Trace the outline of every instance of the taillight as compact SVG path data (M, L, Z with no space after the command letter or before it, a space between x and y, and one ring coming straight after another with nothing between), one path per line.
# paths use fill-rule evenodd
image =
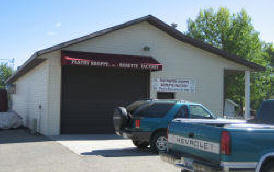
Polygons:
M135 120L135 128L140 128L140 120Z
M222 132L221 143L221 153L225 155L227 155L231 154L231 140L230 133L228 131L224 131Z

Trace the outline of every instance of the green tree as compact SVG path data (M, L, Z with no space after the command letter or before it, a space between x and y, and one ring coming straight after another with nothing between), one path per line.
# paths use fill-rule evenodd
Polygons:
M274 67L274 47L273 43L265 43L264 47L264 51L268 54L268 57L267 57L270 61L270 66L273 67Z
M232 54L235 54L245 59L262 65L268 67L266 72L251 73L251 104L252 108L257 109L259 104L263 99L271 96L271 81L270 74L272 70L270 66L270 55L273 59L273 52L269 44L265 44L260 41L258 32L254 28L251 22L251 19L245 10L241 10L239 13L231 14L227 8L219 8L216 12L213 8L201 10L198 16L194 20L190 19L187 21L188 25L188 28L185 34L196 39L203 41ZM243 73L239 73L235 74L230 74L225 76L225 98L229 98L235 101L243 108L244 96L244 77Z
M12 75L13 71L11 67L10 67L6 64L0 64L0 88L4 88L5 86L5 81Z
M263 99L267 99L272 97L274 93L274 88L273 86L274 82L274 78L273 71L274 73L273 67L271 63L271 59L273 59L274 55L274 49L272 44L269 44L263 43L262 50L262 56L264 60L265 58L265 62L264 66L266 67L266 70L262 72L260 72L252 73L251 82L251 102L253 106L251 107L257 108L260 104Z

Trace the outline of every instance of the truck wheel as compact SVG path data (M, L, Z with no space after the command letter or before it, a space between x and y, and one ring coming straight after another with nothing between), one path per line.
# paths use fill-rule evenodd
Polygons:
M262 172L274 172L274 161L272 161L268 163L264 166L266 167L263 167Z
M166 132L157 132L153 137L151 140L150 147L152 151L157 152L163 152L167 151L167 144L168 142Z
M133 143L137 148L142 149L146 148L146 147L150 144L146 142L134 141L133 142Z

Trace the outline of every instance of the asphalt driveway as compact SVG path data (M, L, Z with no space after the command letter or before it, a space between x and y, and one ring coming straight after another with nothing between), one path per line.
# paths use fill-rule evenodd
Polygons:
M70 172L81 171L90 171L89 163L85 162L82 158L72 153L66 148L44 136L37 136L29 134L26 130L10 130L6 131L2 130L0 133L0 162L1 172L35 172L64 171Z
M136 148L133 144L131 140L125 139L116 135L96 135L62 135L49 137L54 140L66 147L70 150L76 154L80 156L99 171L108 171L119 172L123 171L126 172L130 171L133 172L147 171L152 172L177 172L181 170L171 165L165 163L161 161L159 156L149 151L149 149L141 150Z
M161 161L158 155L152 153L148 150L142 150L136 149L130 140L126 140L114 135L69 135L53 136L49 138L44 136L37 136L29 134L26 130L15 130L3 131L0 131L0 162L1 172L12 171L36 171L34 172L41 171L64 171L68 172L72 171L83 172L81 171L108 172L121 172L126 171L137 172L141 171L158 172L178 172L180 170L172 166Z

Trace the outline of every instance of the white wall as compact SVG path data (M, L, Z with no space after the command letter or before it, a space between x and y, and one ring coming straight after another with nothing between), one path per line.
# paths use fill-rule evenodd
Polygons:
M59 50L54 52L43 55L48 58L49 68L48 89L48 134L51 135L56 135L60 133L60 114L61 114L60 110L61 106L60 107L61 99L61 63L60 59L61 55Z
M24 121L24 125L32 129L33 125L33 119L39 119L39 115L40 117L40 132L44 134L48 134L47 120L48 108L48 97L47 93L48 87L48 62L46 61L37 66L30 72L20 78L15 82L16 86L16 93L12 95L13 106L13 110L14 110L22 117ZM39 105L41 105L41 109L39 109ZM38 126L39 128L39 124L38 122Z
M48 59L42 63L37 66L32 70L22 77L21 77L15 82L16 86L16 94L12 94L13 108L19 115L23 117L25 126L32 128L32 120L35 118L39 119L40 114L40 120L41 128L40 133L48 135L55 135L60 133L59 129L60 121L60 112L61 90L61 76L60 51L57 51L49 53L40 56L39 58L43 58ZM41 110L39 109L39 105L41 105Z
M152 72L151 79L155 77L172 78L190 78L196 80L196 87L195 94L185 93L180 92L176 94L176 98L180 99L184 99L204 104L205 105L216 114L223 114L223 95L224 69L237 70L243 71L248 69L247 67L233 62L211 53L202 50L177 40L169 36L164 32L146 22L144 22L137 25L113 32L103 36L70 46L66 50L109 53L140 55L148 55L153 57L163 64L163 71L159 72ZM156 99L156 91L151 88L151 97ZM143 51L144 46L148 46L152 49L148 52Z

